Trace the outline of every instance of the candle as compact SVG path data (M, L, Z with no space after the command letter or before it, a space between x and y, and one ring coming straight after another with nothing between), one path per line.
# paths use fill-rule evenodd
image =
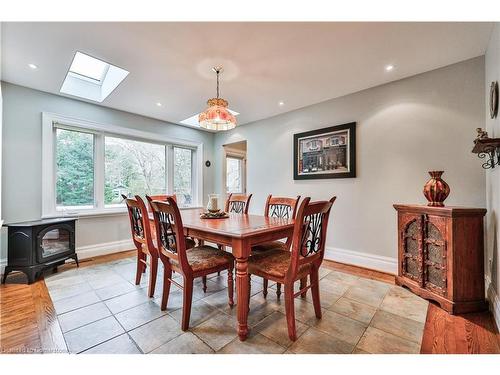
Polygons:
M207 206L207 210L212 211L218 211L218 195L216 194L209 194L209 201Z

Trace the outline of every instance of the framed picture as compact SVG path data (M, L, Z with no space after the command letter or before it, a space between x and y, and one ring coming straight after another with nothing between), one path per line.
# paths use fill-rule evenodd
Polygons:
M356 122L319 129L302 133L294 134L294 180L311 179L352 178L356 177L356 169L355 148L356 136L355 132Z

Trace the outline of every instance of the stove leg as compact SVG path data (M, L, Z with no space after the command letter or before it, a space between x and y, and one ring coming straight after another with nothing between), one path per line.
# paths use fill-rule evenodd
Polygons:
M10 270L9 266L6 266L2 280L2 284L5 284L6 282L7 275L11 272L11 268Z
M37 272L33 270L31 270L26 272L25 272L28 278L28 284L32 284L35 280L37 275Z

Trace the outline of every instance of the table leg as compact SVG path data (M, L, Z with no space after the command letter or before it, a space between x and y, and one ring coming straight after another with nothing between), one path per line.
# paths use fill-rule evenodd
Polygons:
M239 339L242 341L246 340L248 333L248 328L247 321L249 309L249 281L250 279L248 273L248 255L250 251L250 247L241 241L234 241L232 247L234 257L235 255L236 265L237 307L238 333Z

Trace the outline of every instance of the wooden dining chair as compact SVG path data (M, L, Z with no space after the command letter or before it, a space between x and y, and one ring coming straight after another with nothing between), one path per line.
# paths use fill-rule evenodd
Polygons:
M252 194L247 195L243 194L236 194L230 193L226 201L225 206L225 212L229 213L233 213L248 214L249 206Z
M152 209L151 203L153 200L164 201L166 201L170 196L177 204L177 197L175 193L171 195L164 194L162 195L146 195L147 201L148 199L148 204L150 212L154 211Z
M318 319L322 318L319 287L319 269L324 257L328 221L331 209L336 197L332 197L329 201L310 202L310 198L306 197L300 206L295 222L291 248L291 252L278 249L267 251L249 257L248 273L268 279L284 285L285 305L289 339L295 342L296 336L294 298L303 294L306 290L311 289L315 314ZM309 285L303 285L298 292L294 293L294 282L308 276L310 281Z
M142 273L144 273L148 264L148 254L150 258L149 261L150 273L149 277L148 296L153 297L155 289L157 275L158 261L159 256L158 251L154 244L153 237L146 207L141 197L137 195L133 198L129 198L124 195L122 195L127 207L129 216L133 242L137 250L137 264L135 285L139 285L141 280Z
M300 195L295 198L283 197L274 197L270 194L267 199L265 205L264 216L291 219L295 219L296 214L300 197ZM286 242L278 241L274 241L268 242L258 245L252 247L252 253L257 254L266 251L278 249L289 251L291 243L292 237L288 237ZM266 298L268 291L268 279L263 279L263 294ZM281 284L278 283L276 293L278 298L280 298L281 292Z
M166 201L170 197L177 203L176 193L171 195L146 195L146 199L147 199L150 212L154 211L151 204L153 200L161 201ZM190 237L186 237L186 249L188 250L196 246L196 243L194 239ZM156 240L156 231L154 221L151 225L151 231L155 240ZM207 290L207 278L203 276L203 291L206 292Z
M225 270L228 270L228 292L229 306L233 307L233 280L234 258L231 254L210 246L197 246L186 252L186 244L181 216L176 203L172 198L167 198L167 202L157 201L151 201L158 242L159 257L164 266L164 277L161 310L165 310L167 306L171 282L183 290L183 308L181 328L185 331L189 326L194 279ZM183 286L172 279L172 270L180 273L183 277Z
M247 195L243 194L236 194L230 193L225 203L225 212L227 213L248 214L249 207L250 201L252 197L252 194ZM218 248L224 252L226 248L225 245L217 244Z

